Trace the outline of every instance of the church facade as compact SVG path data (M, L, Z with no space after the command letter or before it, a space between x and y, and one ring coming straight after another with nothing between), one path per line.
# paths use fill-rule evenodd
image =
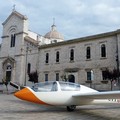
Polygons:
M55 23L51 26L51 30L43 36L35 33L29 30L28 25L28 18L20 13L14 10L3 23L3 30L2 41L0 51L0 81L7 79L8 81L12 81L18 84L23 85L29 85L30 83L28 80L28 72L36 71L37 70L39 81L62 80L67 80L71 82L75 82L89 86L98 90L106 90L110 89L110 81L106 84L102 84L103 78L103 74L106 69L112 70L115 68L119 68L120 54L120 30L90 36L69 40L64 40L64 37L57 31Z

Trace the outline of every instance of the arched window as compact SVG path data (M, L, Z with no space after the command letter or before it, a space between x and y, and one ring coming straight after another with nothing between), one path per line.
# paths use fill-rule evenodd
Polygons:
M59 51L57 51L56 54L56 62L59 62Z
M74 49L71 49L70 52L70 61L74 61Z
M12 66L9 64L7 64L6 69L7 71L11 71L12 70Z
M102 44L101 47L101 57L106 57L106 48L105 44Z
M16 37L15 34L11 34L11 43L10 47L15 47L15 41Z
M49 53L46 53L46 61L44 62L49 63Z
M91 51L90 47L87 47L86 50L86 59L90 59L91 57Z
M69 83L70 82L75 83L75 76L71 74L68 76Z
M27 72L29 74L31 70L31 65L32 64L28 63L28 67Z

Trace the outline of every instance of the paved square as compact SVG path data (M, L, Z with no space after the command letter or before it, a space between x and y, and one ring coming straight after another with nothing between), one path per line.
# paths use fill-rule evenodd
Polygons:
M36 119L41 120L120 120L120 104L113 104L109 106L108 105L102 106L90 105L77 107L77 109L73 112L67 112L65 107L44 106L23 101L16 98L11 94L9 95L0 93L0 120L38 120Z

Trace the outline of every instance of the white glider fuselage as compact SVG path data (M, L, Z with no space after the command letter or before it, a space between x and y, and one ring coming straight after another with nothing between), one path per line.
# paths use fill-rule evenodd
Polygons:
M85 99L87 100L84 99L84 100L73 97L72 96L76 94L82 93L84 94L85 92L82 86L80 90L81 91L61 91L61 90L49 92L35 92L31 90L31 93L32 91L35 95L36 96L42 101L43 101L49 105L59 105L64 106L68 105L66 106L71 105L80 105L89 104L94 100L89 100Z

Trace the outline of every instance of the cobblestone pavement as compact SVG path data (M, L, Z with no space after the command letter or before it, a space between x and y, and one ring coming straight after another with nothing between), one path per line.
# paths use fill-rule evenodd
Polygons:
M9 95L0 93L0 120L38 120L36 119L41 120L120 120L120 104L116 104L108 106L109 105L102 106L90 105L77 107L77 109L73 112L67 112L65 107L44 106L23 101L16 98L11 94Z

